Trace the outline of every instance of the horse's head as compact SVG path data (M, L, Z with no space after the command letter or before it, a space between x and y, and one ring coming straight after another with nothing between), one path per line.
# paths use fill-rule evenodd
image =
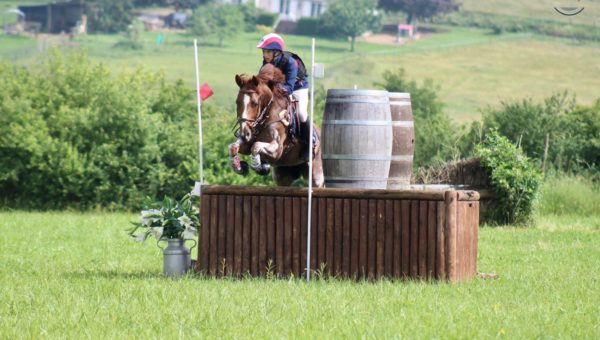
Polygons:
M236 100L237 110L237 119L240 126L240 136L244 142L249 142L252 138L253 129L254 123L260 114L264 106L266 106L265 100L264 89L265 85L261 83L259 79L255 76L244 75L236 75L235 80L239 87L238 95Z
M236 75L235 79L239 89L238 95L236 100L237 108L237 118L240 125L240 136L244 142L248 142L252 140L253 128L256 121L263 111L269 109L269 104L273 97L273 90L277 84L285 80L281 71L272 65L268 64L262 68L257 76L240 75Z

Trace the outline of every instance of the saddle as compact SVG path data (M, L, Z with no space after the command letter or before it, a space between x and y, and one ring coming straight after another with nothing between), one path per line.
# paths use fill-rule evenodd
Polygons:
M308 134L308 123L301 123L299 112L298 101L292 96L290 96L290 100L288 101L288 105L287 110L282 112L286 118L280 117L288 129L288 133L292 136L293 144L301 143L305 149L308 148L308 137L304 134ZM313 130L313 136L312 134L313 144L313 157L317 153L319 146L319 139L316 130Z
M284 125L288 130L288 132L294 139L299 140L301 132L300 129L300 118L298 112L298 101L293 98L291 95L288 104L287 109L279 113L279 117Z
M300 123L299 110L298 105L298 101L292 96L290 96L290 100L288 104L288 111L290 114L291 119L290 130L292 136L298 139L301 138Z

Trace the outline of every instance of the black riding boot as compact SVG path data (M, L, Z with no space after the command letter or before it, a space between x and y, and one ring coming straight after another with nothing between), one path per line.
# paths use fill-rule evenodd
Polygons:
M309 161L309 155L313 153L309 150L310 146L310 128L308 120L307 122L301 122L300 125L300 141L302 145L302 148L301 159L307 162Z

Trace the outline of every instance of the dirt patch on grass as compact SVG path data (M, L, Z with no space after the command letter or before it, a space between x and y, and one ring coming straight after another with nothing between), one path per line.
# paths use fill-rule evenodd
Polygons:
M357 40L358 41L370 43L388 45L401 46L409 43L415 40L420 40L426 38L431 34L427 33L418 33L413 40L405 38L398 39L395 34L383 33L379 33L375 34L371 34L359 37Z

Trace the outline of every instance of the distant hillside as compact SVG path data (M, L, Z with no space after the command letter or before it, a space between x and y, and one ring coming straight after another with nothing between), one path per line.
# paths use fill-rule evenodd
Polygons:
M527 19L533 19L550 20L569 24L582 24L600 27L600 0L580 0L582 1L568 0L559 1L551 0L537 0L531 1L509 0L463 0L462 10L466 12L477 12L491 14L507 15ZM554 10L554 6L579 6L585 8L583 12L575 16L564 16L558 13Z

